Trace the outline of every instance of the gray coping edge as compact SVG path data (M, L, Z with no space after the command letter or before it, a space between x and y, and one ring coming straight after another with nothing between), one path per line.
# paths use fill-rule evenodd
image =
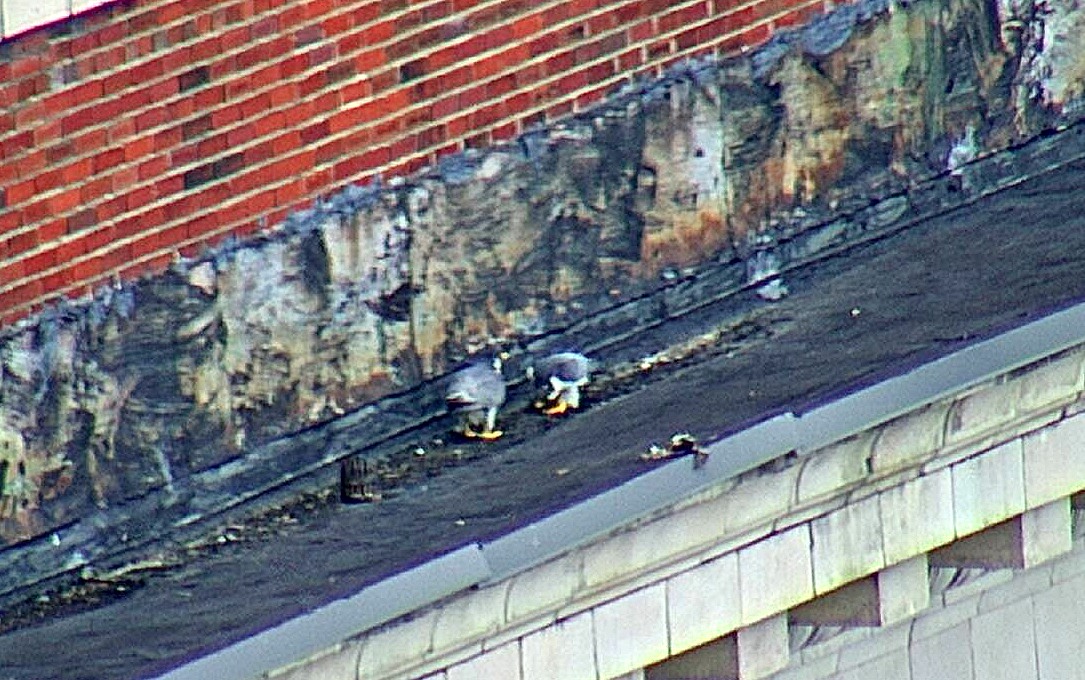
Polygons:
M364 588L357 593L290 620L160 676L165 680L252 678L292 663L468 588L503 580L656 512L693 493L759 467L789 453L811 451L962 390L1085 342L1085 306L1083 302L928 362L799 414L780 413L704 447L710 458L699 469L683 459L666 463L621 485L487 543L474 543Z
M467 589L485 579L490 572L479 546L473 543L369 586L355 594L302 615L168 672L160 677L171 680L193 680L251 678L309 657L361 632L410 613L450 594Z

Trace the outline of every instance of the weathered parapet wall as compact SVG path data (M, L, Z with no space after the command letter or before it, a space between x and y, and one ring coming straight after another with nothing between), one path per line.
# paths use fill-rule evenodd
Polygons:
M711 488L638 523L507 578L468 591L379 629L341 642L322 653L270 675L280 680L382 678L444 680L490 677L526 680L727 678L753 680L784 670L793 655L798 679L804 662L830 655L817 641L838 628L893 626L922 613L948 581L961 581L958 570L1031 569L1073 550L1073 519L1085 482L1085 346L1080 346L915 409L842 440ZM1050 569L1028 579L1038 591L1055 582ZM1074 633L1045 639L1049 650L1072 644ZM960 590L939 597L945 603L964 596ZM1048 663L1064 661L1065 654L1051 654Z
M188 257L229 235L243 236L280 222L289 213L350 182L402 175L433 163L438 157L503 140L596 103L619 86L692 56L734 53L761 44L780 29L804 23L826 7L822 0L418 0L122 0L95 11L87 0L4 2L1 18L12 26L59 19L69 10L84 12L71 20L8 40L0 48L0 212L0 320L20 316L62 293L73 297L118 275L125 280L145 271L162 271L177 251Z
M1039 141L1033 166L1011 154L959 167L967 159L1075 120L1085 48L1067 37L1085 22L1085 14L1066 3L1018 14L960 0L930 0L906 6L857 5L842 8L821 24L774 41L748 59L690 67L584 116L523 137L515 145L446 159L433 171L384 190L349 187L257 240L193 260L180 258L165 275L105 289L85 305L56 307L4 335L0 422L0 538L19 547L0 556L5 590L31 574L55 573L175 524L189 521L424 420L439 410L437 391L428 383L473 348L498 340L576 341L589 346L740 288L756 277L964 201L1080 152L1080 134Z

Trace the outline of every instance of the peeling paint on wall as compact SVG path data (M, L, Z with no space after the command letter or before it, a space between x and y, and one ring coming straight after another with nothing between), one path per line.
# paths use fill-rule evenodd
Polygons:
M159 493L168 503L189 493L188 478L235 460L248 450L421 385L492 342L529 341L656 290L688 272L739 263L741 285L786 265L786 253L765 255L776 243L947 170L1081 117L1085 70L1085 11L1071 0L1008 0L996 6L976 0L923 0L905 5L870 2L849 6L797 33L780 36L750 59L679 67L664 81L618 95L604 107L489 152L467 152L412 180L383 188L349 187L252 242L227 246L196 261L180 261L164 276L105 290L83 306L61 304L0 337L0 542L17 544L96 512ZM848 237L843 229L805 241L803 256ZM885 224L906 214L908 201L900 197L880 206Z

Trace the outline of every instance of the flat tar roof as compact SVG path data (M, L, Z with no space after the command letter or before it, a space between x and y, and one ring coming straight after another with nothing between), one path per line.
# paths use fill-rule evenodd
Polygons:
M718 303L657 329L655 338L637 339L622 351L631 356L647 347L703 333L739 313L757 331L730 339L729 349L636 384L619 396L553 425L511 428L507 440L471 451L467 461L410 484L377 504L332 507L307 517L271 540L235 545L160 573L107 605L49 618L40 624L0 635L3 678L139 678L162 672L441 556L463 562L452 571L467 578L490 578L518 568L531 556L502 536L649 473L667 474L638 459L648 445L685 430L710 443L751 424L790 412L809 423L807 446L837 435L828 429L846 427L855 408L824 417L837 400L988 338L1085 300L1085 161L1077 161L890 236L785 276L791 295L772 304L749 297ZM968 371L1021 358L1012 352L979 348L957 373L939 371L937 379L969 380ZM1058 334L1081 326L1072 309L1052 323ZM727 466L727 455L714 455L711 466ZM477 544L491 552L479 562ZM726 469L705 466L711 474L726 474ZM418 433L424 443L435 432Z

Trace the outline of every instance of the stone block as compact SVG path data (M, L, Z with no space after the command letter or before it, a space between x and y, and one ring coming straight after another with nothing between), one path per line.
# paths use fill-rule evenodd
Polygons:
M863 667L870 663L888 656L903 653L908 653L910 626L906 623L901 625L890 626L873 630L871 635L862 641L844 647L839 651L838 666L840 671Z
M1051 587L1051 569L1049 565L1010 572L1013 576L1008 581L987 588L977 594L979 598L978 610L982 613L1002 608L1017 601L1030 597Z
M724 516L727 500L720 498L700 504L686 507L634 528L608 537L584 549L582 578L585 588L596 588L643 573L658 565L721 540L724 535Z
M827 655L808 661L803 660L797 663L793 657L792 666L773 676L773 680L825 680L836 674L837 666L837 655Z
M870 460L873 471L879 474L908 468L919 464L930 458L942 444L947 415L949 410L949 402L944 402L930 405L892 420L881 427L872 445Z
M716 559L699 565L669 579L666 583L670 647L670 654L677 654L710 641L736 629L741 624L738 570L738 558L736 553L728 553Z
M504 622L506 600L508 582L470 591L444 604L438 612L433 633L433 650L438 651L455 647L468 642L477 641L499 630Z
M557 622L524 637L521 642L522 680L596 680L597 674L594 653L594 638L591 612L586 612Z
M1029 507L1035 507L1085 489L1085 412L1023 437L1025 489L1026 501Z
M793 495L801 469L800 465L794 465L783 470L746 479L721 498L720 513L724 523L724 534L730 536L761 526L770 526L776 519L789 513L793 506Z
M869 463L871 447L874 437L873 431L865 431L839 442L810 453L801 464L797 482L796 499L803 504L829 496L838 494L859 483L870 473Z
M884 566L883 541L878 496L871 496L811 522L813 572L815 592L820 595L878 570Z
M411 666L424 660L430 656L432 651L432 633L437 611L431 611L416 617L405 621L392 624L369 635L363 640L358 666L361 677L380 677L407 666Z
M665 585L660 583L627 594L618 599L595 607L592 612L595 641L595 655L600 678L613 678L661 660L668 656L667 607Z
M955 538L951 469L946 468L906 482L896 487L888 489L879 495L885 563L891 565L949 542Z
M933 606L916 618L912 625L912 641L925 639L939 634L946 630L965 624L978 613L978 598L971 598L941 607Z
M479 680L485 678L491 678L505 680L517 680L521 679L520 668L520 644L518 640L488 651L464 662L450 667L446 670L447 680Z
M580 571L581 557L579 553L573 553L552 560L515 576L509 586L505 615L505 620L511 624L548 610L556 609L569 601L580 586Z
M784 613L769 618L752 625L739 629L736 634L736 640L739 680L758 680L786 667L789 661L788 616Z
M908 653L903 649L869 661L857 667L839 672L835 680L909 680L910 676Z
M1031 600L1023 600L998 610L976 616L971 623L971 647L977 652L974 656L974 676L986 680L1037 680L1037 667L1033 629L1033 606Z
M36 0L32 2L24 2L12 0L4 0L0 5L4 37L12 36L29 30L64 18L69 15L68 0Z
M1042 361L1023 370L1014 380L1019 383L1017 408L1018 412L1029 412L1052 407L1071 401L1082 391L1085 374L1082 369L1085 354L1078 350L1058 357Z
M741 549L738 554L741 610L743 624L751 624L783 611L794 605L812 598L814 594L811 558L810 534L808 525L802 525L771 536Z
M910 559L885 568L876 575L880 623L884 626L889 626L912 617L927 608L930 602L930 590L928 560L924 553Z
M1021 515L1022 567L1029 568L1070 552L1073 546L1070 499L1065 497L1030 510Z
M1040 678L1064 680L1085 680L1085 664L1082 659L1085 648L1085 575L1058 584L1034 596L1037 653Z
M1022 441L1015 439L952 466L955 532L958 537L963 537L1023 512L1025 505L1023 481Z
M955 399L949 410L944 437L947 445L964 442L978 437L1011 421L1014 416L1014 405L1016 398L1017 386L1015 382L999 379L980 387L973 392Z
M920 639L913 639L909 651L912 671L911 680L971 680L975 677L973 673L970 628L967 621Z
M1073 549L1071 553L1053 563L1052 568L1052 578L1054 584L1073 579L1084 574L1085 574L1085 546L1082 546L1080 541L1075 541Z
M324 651L313 657L284 670L269 673L267 677L272 680L358 680L358 666L360 645L356 642L345 642L334 646L332 649Z
M71 6L71 12L75 14L104 5L111 0L70 0Z

